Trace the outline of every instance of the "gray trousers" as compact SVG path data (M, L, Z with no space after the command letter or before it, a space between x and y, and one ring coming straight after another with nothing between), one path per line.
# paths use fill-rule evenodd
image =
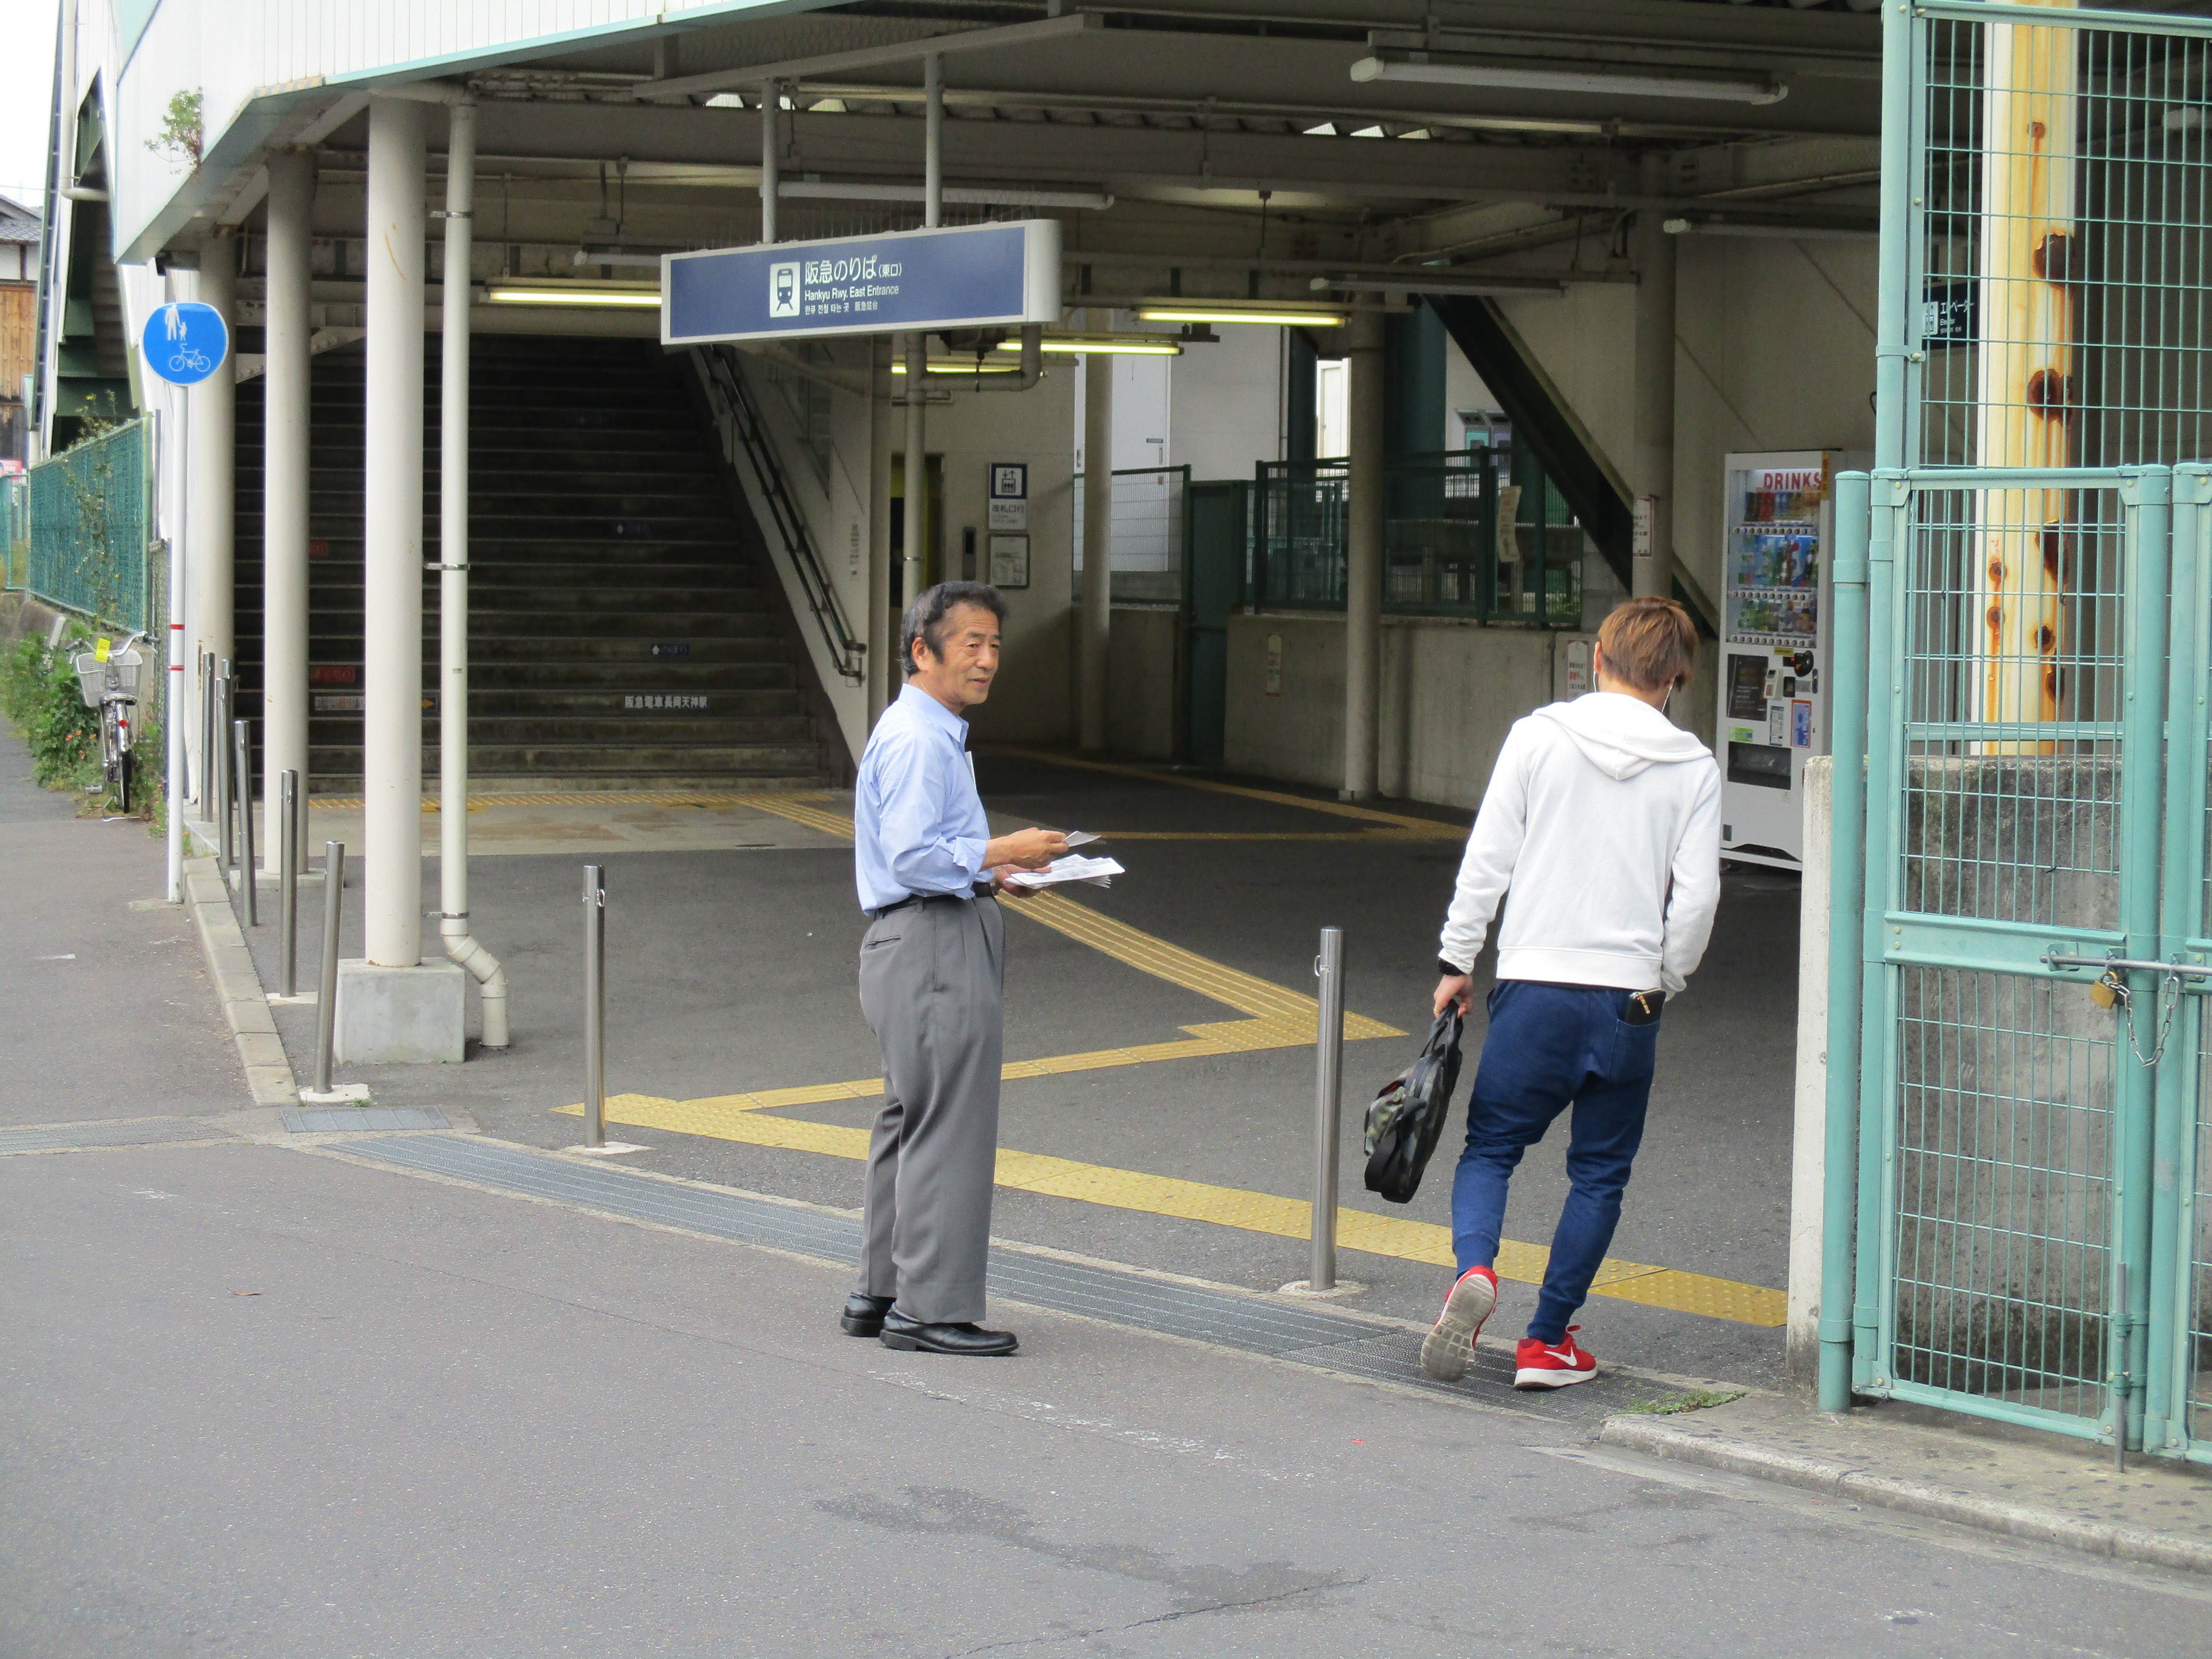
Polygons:
M900 1313L925 1323L975 1322L984 1313L986 1267L994 1186L1002 1062L1003 918L995 898L928 903L884 914L871 921L860 951L859 986L862 1009L880 1044L884 1068L884 1102L873 1129L866 1184L860 1294L896 1297Z

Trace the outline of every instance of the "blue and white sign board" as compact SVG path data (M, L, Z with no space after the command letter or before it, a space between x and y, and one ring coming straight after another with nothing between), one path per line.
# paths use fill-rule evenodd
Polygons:
M1060 227L1055 220L1029 220L666 255L663 259L662 342L671 345L739 340L865 334L1055 322L1060 315Z
M219 311L205 304L190 301L163 304L150 315L142 334L142 349L149 370L159 378L172 384L190 386L205 380L225 363L230 347L228 328Z

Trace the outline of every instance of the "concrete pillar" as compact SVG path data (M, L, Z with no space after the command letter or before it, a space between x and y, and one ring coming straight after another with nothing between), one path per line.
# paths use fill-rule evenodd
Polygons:
M866 641L869 730L905 681L904 667L898 660L897 629L890 622L890 526L894 423L893 415L892 337L884 336L871 339L871 442L869 460L868 559L864 638Z
M903 476L903 558L900 605L909 608L926 586L927 489L926 444L927 384L927 334L915 332L905 337L906 389Z
M299 771L304 793L307 777L310 461L311 216L316 164L311 152L294 151L269 155L264 458L264 825L258 841L267 868L276 871L282 861L280 775L287 769ZM297 826L301 868L306 867L307 814L303 809Z
M1385 509L1383 473L1385 449L1384 329L1380 313L1355 313L1350 321L1346 349L1348 451L1345 740L1343 799L1370 799L1376 793L1381 641L1381 611Z
M1833 760L1828 757L1808 757L1802 775L1804 806L1790 1200L1788 1248L1785 1367L1791 1382L1809 1391L1817 1381L1820 1346L1820 1324L1825 1194L1830 899L1832 878Z
M1092 752L1105 748L1108 697L1108 665L1111 624L1110 576L1112 543L1114 416L1114 357L1095 353L1085 358L1084 502L1084 560L1079 656L1079 745Z
M1634 559L1634 595L1671 597L1674 567L1672 519L1674 462L1676 253L1679 239L1664 234L1664 210L1650 205L1638 211L1634 229L1634 252L1638 279L1634 310L1634 436L1632 479L1638 513L1650 517L1650 555ZM1644 185L1647 196L1662 197L1668 185L1663 156L1645 158Z
M189 389L187 560L191 583L188 668L203 652L225 660L234 659L234 375L226 368ZM204 246L194 296L222 313L236 338L235 273L237 244L227 235L210 239ZM194 707L186 732L192 752L192 777L204 810L212 811L213 796L205 787L209 758L203 750L201 710ZM185 677L198 686L196 671Z
M421 961L422 629L424 354L424 114L423 105L379 98L370 105L367 234L364 582L365 956L372 968L411 968Z

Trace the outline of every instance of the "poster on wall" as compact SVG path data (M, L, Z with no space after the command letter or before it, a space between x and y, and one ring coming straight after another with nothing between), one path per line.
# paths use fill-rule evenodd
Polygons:
M1030 537L1025 534L994 533L988 537L989 584L1001 589L1024 589L1030 585Z

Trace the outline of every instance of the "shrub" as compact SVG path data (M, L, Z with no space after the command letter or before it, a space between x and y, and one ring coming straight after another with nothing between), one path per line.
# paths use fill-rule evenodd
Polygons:
M23 736L32 753L36 781L45 787L92 787L98 779L99 714L83 705L70 657L84 641L76 635L51 652L41 640L27 639L9 653L0 672L0 709Z

